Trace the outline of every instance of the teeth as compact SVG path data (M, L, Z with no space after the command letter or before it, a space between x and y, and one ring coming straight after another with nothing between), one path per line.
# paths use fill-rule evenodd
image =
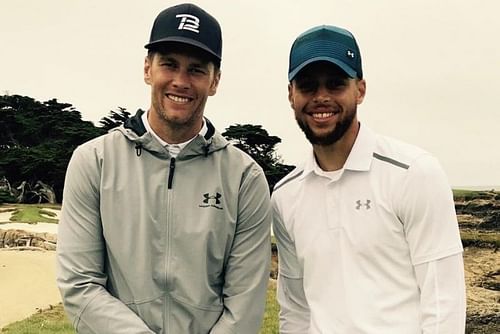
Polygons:
M167 95L169 99L173 100L174 102L181 103L185 103L189 102L189 98L181 97L173 95L169 95L171 94Z
M312 116L315 118L325 118L330 117L334 115L334 113L314 113Z

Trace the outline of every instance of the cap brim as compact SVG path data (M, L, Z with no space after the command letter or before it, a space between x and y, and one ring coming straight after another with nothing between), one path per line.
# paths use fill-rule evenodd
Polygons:
M303 62L292 70L288 75L288 80L291 82L298 73L300 71L305 67L310 64L314 62L321 61L327 61L336 65L344 71L348 76L352 78L356 78L357 77L357 73L350 66L343 62L337 59L329 57L323 56L319 57L315 57Z
M146 44L144 47L147 49L152 49L164 43L173 42L182 43L190 45L195 46L207 52L211 55L213 56L220 61L221 57L210 50L210 48L202 43L192 39L183 37L168 37Z

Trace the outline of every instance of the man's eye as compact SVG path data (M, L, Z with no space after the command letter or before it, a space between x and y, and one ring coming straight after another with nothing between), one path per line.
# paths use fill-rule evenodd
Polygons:
M206 72L201 68L191 68L190 71L191 73L198 74L205 74Z
M328 80L326 84L327 89L332 90L334 90L342 88L346 86L346 80L342 79L330 79L332 80Z
M305 92L315 91L317 88L317 83L313 81L305 80L307 81L299 81L297 84L298 89Z
M160 63L160 66L170 68L174 68L175 66L175 64L168 62L167 62Z

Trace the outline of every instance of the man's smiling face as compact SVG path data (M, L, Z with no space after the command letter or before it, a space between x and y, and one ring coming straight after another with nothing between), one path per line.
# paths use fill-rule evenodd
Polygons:
M361 103L364 97L365 87L364 80L351 78L337 66L327 61L318 61L307 66L299 72L289 85L289 100L295 115L297 122L311 143L317 145L330 145L339 140L352 125L357 123L357 105Z
M195 48L187 48L168 52L156 52L146 57L144 68L144 81L151 86L151 105L149 120L154 130L165 126L170 130L180 130L190 136L187 140L196 135L201 128L204 109L208 96L213 96L216 92L220 76L219 70L215 68L214 64L195 52Z

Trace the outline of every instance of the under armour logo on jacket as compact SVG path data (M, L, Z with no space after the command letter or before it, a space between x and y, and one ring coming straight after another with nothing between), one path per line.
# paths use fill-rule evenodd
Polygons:
M215 200L215 204L220 204L220 199L222 196L221 194L217 192L214 196L210 196L210 194L208 193L203 194L204 199L203 202L204 203L208 204L211 199Z
M202 204L199 205L200 208L208 208L210 207L215 208L220 210L224 209L220 206L221 202L222 194L216 192L215 195L211 195L210 193L206 193L202 195L203 197Z
M200 21L198 17L188 14L180 14L176 15L176 17L181 19L180 23L178 27L178 30L187 30L199 33Z
M360 210L360 208L364 206L366 210L367 210L371 209L370 202L371 204L371 200L367 199L365 203L362 203L361 200L357 200L356 203L356 210Z

